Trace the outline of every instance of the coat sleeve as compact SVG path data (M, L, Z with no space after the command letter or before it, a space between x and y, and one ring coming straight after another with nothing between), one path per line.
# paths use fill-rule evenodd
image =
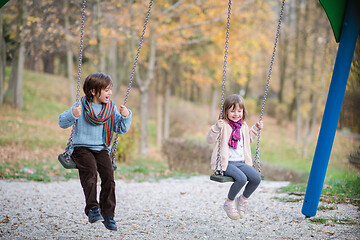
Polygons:
M79 118L73 115L72 108L77 104L75 103L70 109L60 114L58 119L58 123L61 128L67 128L73 125L75 120ZM79 104L81 105L80 101Z
M129 109L128 109L130 113L129 116L126 117L122 116L117 110L115 105L115 110L114 108L115 114L115 121L113 127L113 131L120 134L124 134L129 130L132 120L132 111ZM120 123L120 128L119 125L119 121Z
M255 126L257 125L253 125L250 129L249 133L250 137L250 143L252 143L255 139L257 137L259 128L257 127Z
M215 143L219 134L220 129L215 125L217 124L213 124L207 134L206 139L206 141L210 144L211 144Z

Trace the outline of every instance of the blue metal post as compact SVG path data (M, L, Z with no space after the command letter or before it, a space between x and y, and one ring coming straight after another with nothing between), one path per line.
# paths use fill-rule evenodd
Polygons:
M352 1L350 0L347 7L339 45L328 95L318 139L307 187L302 209L302 213L307 217L311 217L316 215L317 209L321 194L329 161L330 156L336 130L343 100L351 64L355 48L359 26L355 18L354 7L351 7Z

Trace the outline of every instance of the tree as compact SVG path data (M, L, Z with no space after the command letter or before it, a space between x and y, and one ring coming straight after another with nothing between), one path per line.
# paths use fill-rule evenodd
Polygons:
M74 66L73 59L73 55L71 47L71 42L70 40L71 36L70 31L71 33L70 26L70 18L69 3L66 1L64 1L64 18L65 30L67 34L65 34L65 38L66 56L67 70L67 74L69 90L70 103L74 103L75 101L74 89L73 66Z
M4 88L5 76L6 58L6 46L4 38L3 25L3 15L1 7L0 9L0 104L1 106L3 102Z
M14 55L12 62L12 70L9 87L5 96L5 101L10 103L17 108L23 108L23 96L22 96L24 64L25 60L25 37L26 33L27 13L27 0L18 0L17 4L19 12L18 11L17 34L17 42Z

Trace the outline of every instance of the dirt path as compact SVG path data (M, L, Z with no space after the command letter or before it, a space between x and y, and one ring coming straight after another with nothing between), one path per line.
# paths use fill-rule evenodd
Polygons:
M339 204L336 210L317 211L317 217L342 219L346 218L358 223L355 224L336 224L330 221L326 224L316 224L305 218L301 213L302 202L283 202L276 198L290 197L286 194L276 193L276 189L289 183L282 182L263 181L260 186L249 200L246 218L237 221L229 220L221 207L228 190L230 182L223 184L210 181L206 175L187 179L167 179L156 182L128 183L121 181L116 182L117 199L116 216L118 232L107 231L101 223L89 224L83 212L84 200L81 187L78 180L45 183L39 182L0 180L0 239L360 239L359 212L355 206L347 204Z

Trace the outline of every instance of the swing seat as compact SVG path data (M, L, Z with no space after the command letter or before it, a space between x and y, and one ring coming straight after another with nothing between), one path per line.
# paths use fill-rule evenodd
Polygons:
M69 169L76 169L77 167L76 168L76 164L70 155L70 159L67 159L65 154L63 153L64 154L59 154L58 157L59 162L61 163L64 168Z
M226 176L213 174L211 175L210 176L210 180L222 183L227 182L234 182L234 179L233 178L229 176ZM264 176L265 175L261 174L261 180L264 180Z
M234 179L232 177L228 176L224 176L219 174L220 175L213 174L211 175L210 176L210 180L222 183L227 182L234 182Z
M59 154L58 157L59 162L61 163L64 168L69 169L77 169L76 164L72 158L71 156L69 161L68 159L67 159L65 155L66 154ZM117 166L114 162L113 165L112 163L114 171L117 169Z

